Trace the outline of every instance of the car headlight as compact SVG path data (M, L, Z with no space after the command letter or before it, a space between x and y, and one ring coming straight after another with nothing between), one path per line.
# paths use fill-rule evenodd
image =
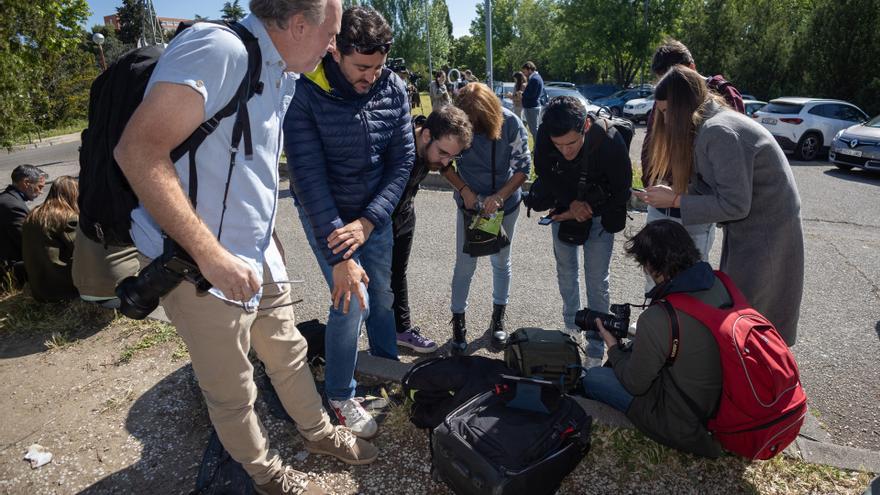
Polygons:
M641 109L645 108L646 105L644 104L640 104L635 106L636 109Z
M835 141L839 140L844 132L844 130L840 130L834 137L833 140Z

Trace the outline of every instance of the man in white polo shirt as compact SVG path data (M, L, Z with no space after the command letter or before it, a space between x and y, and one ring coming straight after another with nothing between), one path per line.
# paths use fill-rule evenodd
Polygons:
M189 348L193 366L213 424L226 450L253 477L257 493L324 493L303 474L284 465L276 452L268 450L268 437L253 408L257 392L247 354L252 346L263 362L285 408L293 418L310 452L331 455L349 464L367 464L378 456L375 446L353 436L347 428L330 424L306 361L306 341L296 329L282 251L273 236L278 196L278 161L282 144L281 125L300 73L313 70L330 47L340 28L341 0L251 0L251 14L240 22L258 39L262 60L260 80L263 88L247 102L254 154L230 153L240 143L231 144L235 118L223 119L217 128L196 151L197 201L194 209L186 194L190 184L188 156L172 163L170 153L204 121L231 101L248 69L248 53L236 33L224 27L202 22L181 33L173 40L157 64L143 99L127 126L113 154L142 203L132 214L132 237L142 256L155 259L163 252L163 232L189 254L212 287L208 294L200 294L192 283L183 282L161 299L164 309Z

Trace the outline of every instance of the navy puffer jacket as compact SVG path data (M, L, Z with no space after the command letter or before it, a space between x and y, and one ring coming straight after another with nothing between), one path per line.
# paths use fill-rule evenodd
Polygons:
M295 95L287 112L283 128L292 192L295 201L306 213L314 235L328 263L334 265L342 261L342 253L334 255L327 247L326 240L333 230L362 217L367 218L378 229L387 225L407 183L415 156L407 93L403 81L386 68L367 94L358 95L344 77L331 55L327 55L315 71L304 76L298 81Z

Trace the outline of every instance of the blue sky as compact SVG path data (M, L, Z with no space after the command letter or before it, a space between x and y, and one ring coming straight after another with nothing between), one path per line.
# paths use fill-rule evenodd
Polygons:
M211 18L218 18L220 9L224 3L224 0L153 0L153 4L159 16L167 17L191 18L196 14ZM458 37L467 33L472 19L474 18L476 5L480 0L447 0L453 27L454 35ZM117 6L121 4L121 0L88 0L92 13L87 25L88 29L95 24L103 24L103 16L114 14ZM246 6L249 1L243 0L239 2Z

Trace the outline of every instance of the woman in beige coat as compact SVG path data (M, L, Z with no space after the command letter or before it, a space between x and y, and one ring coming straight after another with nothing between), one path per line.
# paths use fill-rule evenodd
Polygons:
M790 347L795 344L804 277L804 252L799 195L787 159L771 134L751 119L728 108L721 98L709 92L703 78L695 71L677 65L667 73L656 87L657 113L650 147L652 172L660 178L671 172L673 184L652 186L640 197L650 205L658 208L679 207L683 225L716 223L725 231L720 269L729 274L754 307L771 321Z

